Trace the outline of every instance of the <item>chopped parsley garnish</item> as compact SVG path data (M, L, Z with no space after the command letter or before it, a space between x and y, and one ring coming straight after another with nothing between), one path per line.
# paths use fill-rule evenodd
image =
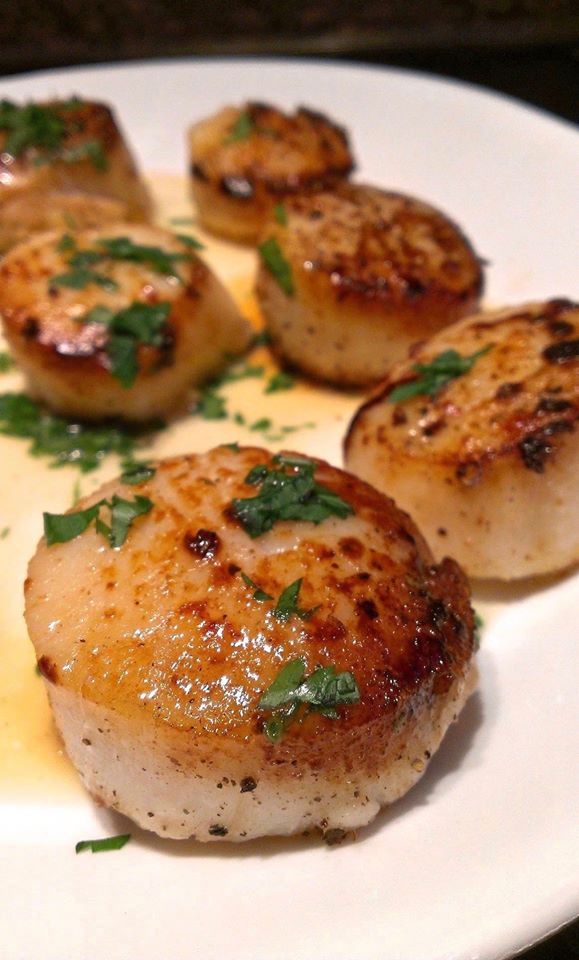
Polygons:
M277 223L282 226L286 226L288 222L287 213L285 208L282 203L275 203L273 210L274 217Z
M229 133L222 143L227 144L240 141L248 138L254 130L254 122L252 117L249 112L245 111L238 116Z
M58 543L67 542L81 535L96 518L104 501L100 502L85 510L64 514L57 514L43 513L44 533L48 546Z
M58 154L57 158L67 163L74 163L89 160L98 171L103 172L107 170L108 164L107 158L102 143L95 139L85 141L74 146L62 148ZM38 163L50 162L54 157L39 158Z
M10 532L10 527L6 526L0 530L0 540L3 540L7 538Z
M73 465L85 473L97 468L106 455L114 453L126 460L131 459L136 446L150 435L152 429L158 429L160 424L143 428L131 428L113 423L85 424L63 418L45 411L41 406L24 394L8 393L0 396L0 435L23 438L32 441L31 454L36 457L45 456L50 458L52 466Z
M242 572L241 575L242 579L246 586L253 590L252 598L259 602L263 602L273 600L273 597L264 591L248 576Z
M63 253L76 250L76 243L74 237L70 234L64 233L61 238L57 245L57 251Z
M128 237L123 236L111 238L104 238L96 242L106 256L112 259L146 264L154 271L163 275L177 276L175 269L175 262L186 261L190 259L188 254L168 251L160 247L136 244Z
M72 495L72 505L74 508L82 496L81 488L79 479L77 478L73 486Z
M70 146L66 146L67 135L74 130L74 118L62 117L63 111L73 111L82 105L80 100L57 104L43 105L31 103L21 106L4 99L0 103L0 129L7 133L3 151L17 158L32 148L37 152L33 163L42 164L58 160L68 163L75 163L86 159L90 160L97 170L106 170L107 160L101 141L89 140Z
M208 420L226 419L228 415L226 398L218 392L220 387L229 383L237 382L245 379L261 377L264 372L263 366L257 366L246 363L242 365L234 366L208 383L203 389L193 412Z
M0 354L0 375L8 372L14 367L14 363L13 359L9 353L2 351Z
M228 383L237 382L246 379L263 377L264 371L263 365L254 365L247 363L241 365L237 365L231 368L221 375L217 377L212 381L211 386L215 388Z
M121 384L124 389L129 389L134 383L138 374L137 340L129 336L118 335L110 337L107 346L107 352L110 362L110 372Z
M19 106L8 100L1 100L0 105L0 129L7 132L6 140L3 146L3 151L16 157L33 147L39 149L54 150L60 147L67 126L53 107L40 106L32 103L23 106Z
M477 649L480 647L481 635L482 630L484 626L484 621L478 612L474 611L474 627L473 636L475 648Z
M79 250L76 249L68 261L69 266L76 268L84 268L92 266L102 262L104 258L103 254L91 249Z
M186 246L192 249L197 250L205 250L205 245L201 243L198 239L192 236L184 234L176 234L177 239Z
M179 277L174 266L176 262L187 261L191 256L187 253L172 252L156 246L136 244L127 236L104 238L97 241L97 249L78 250L74 238L69 234L65 234L58 243L57 250L62 253L72 253L67 264L72 268L73 278L68 273L55 278L53 282L65 283L64 277L68 278L68 285L80 288L91 282L98 282L105 286L104 277L97 279L88 271L83 281L82 271L108 260L141 263L151 268L154 272L167 276ZM192 237L178 236L179 241L190 248L201 249L202 245ZM110 289L117 289L117 284L109 279ZM74 274L75 267L79 274Z
M267 331L263 330L256 333L253 337L249 346L249 349L252 350L259 347L268 346L271 342L271 336Z
M111 837L93 840L85 840L77 842L75 846L75 853L77 854L89 849L93 853L122 849L128 843L131 838L131 834L125 834Z
M272 611L274 617L278 620L284 622L295 616L303 620L307 620L318 610L319 606L307 610L299 607L298 600L303 578L295 581L282 591ZM242 572L241 576L246 586L253 590L252 598L259 602L272 601L274 597L267 593L247 575Z
M354 513L353 508L333 491L314 480L315 465L303 457L300 463L278 457L274 462L278 468L272 469L264 465L257 466L244 478L248 485L260 485L261 489L255 497L233 499L231 506L232 514L250 536L255 538L270 530L278 520L301 520L318 524L331 516L346 517Z
M111 547L116 548L121 547L126 540L130 527L137 518L150 512L154 503L147 497L136 495L133 501L129 501L114 494L111 500L104 503L110 508L111 518L110 526L98 516L96 520L96 529L108 539Z
M290 265L283 254L281 249L276 239L272 237L267 239L258 246L258 252L266 268L274 278L284 293L289 297L293 296L295 289Z
M295 383L295 379L284 371L280 371L272 376L265 387L263 392L267 394L288 390L294 387Z
M195 222L192 217L180 216L175 217L171 217L169 222L173 225L193 225Z
M279 598L273 611L274 617L281 621L287 621L294 615L303 620L310 619L313 614L319 609L319 605L309 609L301 608L298 603L298 599L303 579L304 578L300 578L284 589Z
M228 417L225 398L220 395L210 388L205 388L201 393L196 407L194 412L207 420L216 420L225 419Z
M102 274L85 267L76 267L67 272L52 277L50 283L53 285L68 287L75 289L83 289L87 286L92 283L99 286L104 289L111 291L118 289L118 284L110 278Z
M388 396L389 402L396 403L403 402L413 397L423 395L433 397L449 382L470 371L477 360L491 349L491 344L468 356L461 356L454 348L444 351L427 364L413 364L413 372L417 375L415 379L394 388Z
M156 472L156 468L152 467L148 462L128 461L123 464L123 471L121 475L121 481L126 484L131 485L137 485L145 482L153 477Z
M96 530L106 538L112 548L118 548L122 546L135 519L150 512L154 504L148 497L136 496L132 502L114 494L110 501L105 499L84 510L60 514L43 513L44 533L48 546L69 541L78 537L94 522ZM100 510L105 507L110 510L110 525L100 517Z
M297 659L286 664L259 700L258 709L273 714L264 722L264 734L273 742L278 742L302 705L306 705L309 712L318 712L331 719L336 719L339 715L336 708L341 705L347 705L359 702L360 694L357 683L352 673L345 671L338 674L334 665L317 668L309 677L305 677L305 664L303 660Z
M272 422L270 418L264 417L252 423L249 428L251 431L258 432L264 432L269 430L272 426Z
M127 308L115 312L104 306L97 306L84 315L81 320L84 324L92 323L103 324L109 329L109 335L106 350L111 362L111 373L126 389L132 386L138 373L138 357L137 353L139 345L163 346L164 341L165 327L171 308L169 303L146 304L139 302L135 302Z

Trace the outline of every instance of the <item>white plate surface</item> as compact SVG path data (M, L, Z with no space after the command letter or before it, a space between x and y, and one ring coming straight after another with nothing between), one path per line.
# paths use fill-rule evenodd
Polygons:
M329 850L315 840L271 841L230 847L159 841L140 832L123 851L95 856L73 854L76 839L126 831L127 820L95 809L79 790L52 792L50 776L39 770L37 780L15 790L0 771L0 953L5 960L190 960L459 960L498 960L570 920L577 908L579 838L574 803L578 795L577 666L577 575L520 587L478 586L474 598L487 620L480 657L481 685L418 786L351 844ZM251 97L289 106L302 103L327 111L351 129L362 179L413 193L441 207L461 224L489 262L486 304L494 305L537 297L577 295L577 181L579 138L567 125L522 105L466 86L403 72L324 64L253 61L148 63L47 73L3 81L0 96L19 99L76 93L112 102L145 170L184 173L183 131L189 123L228 103ZM26 560L40 531L40 511L68 505L76 474L71 468L56 472L25 456L23 443L0 438L0 527L11 525L11 535L1 542L0 633L16 646L15 662L22 668L18 645L26 645L20 598ZM340 436L355 402L300 387L269 401L277 416L290 416L292 404L315 404L319 430L300 433L299 447L340 462ZM191 418L159 442L159 453L181 451L245 436ZM214 245L207 253L226 280L247 271L252 260ZM252 385L240 389L240 402L263 406L263 395ZM26 731L5 725L15 751L27 744ZM19 688L16 667L10 697Z

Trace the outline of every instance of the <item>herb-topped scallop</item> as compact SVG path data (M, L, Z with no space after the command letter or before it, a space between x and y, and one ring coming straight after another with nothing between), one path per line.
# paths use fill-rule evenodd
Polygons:
M42 234L14 248L0 263L0 307L5 335L28 381L31 394L61 414L88 419L119 417L131 420L145 420L167 414L182 400L191 385L200 383L247 346L251 332L223 285L195 253L196 241L150 226L120 224L98 231Z
M472 311L477 305L482 289L481 265L465 235L445 215L420 200L368 186L344 183L331 190L312 196L295 196L277 208L259 247L261 264L257 280L257 293L274 349L288 364L315 378L342 387L367 386L384 377L390 365L406 356L409 346Z
M470 317L450 327L412 351L411 359L393 368L384 384L357 412L346 436L346 467L391 496L413 516L437 557L452 554L472 577L511 579L556 572L579 561L579 518L577 507L579 464L579 306L560 299Z
M276 203L297 192L308 193L331 188L352 173L354 163L345 130L323 114L301 107L290 115L268 104L250 102L238 107L226 107L216 114L195 124L189 132L192 190L202 225L218 235L237 241L256 243Z
M30 564L26 590L26 620L57 723L68 752L91 795L165 837L239 841L265 835L297 833L316 826L330 841L373 820L380 807L400 797L419 777L474 686L474 625L467 581L454 560L436 565L414 523L387 498L361 481L320 461L230 444L201 455L183 456L135 468L82 501L65 515L45 515L45 536Z
M99 226L119 220L141 221L150 218L151 199L109 106L73 97L67 100L20 104L5 100L0 102L0 252L36 233L50 229L79 229Z

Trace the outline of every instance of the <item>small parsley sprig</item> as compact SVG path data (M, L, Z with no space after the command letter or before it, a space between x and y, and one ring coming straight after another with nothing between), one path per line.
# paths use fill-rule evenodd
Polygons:
M91 840L83 840L76 843L75 848L75 853L78 854L86 850L90 850L93 853L103 852L122 849L131 839L131 834L123 834L110 837Z
M292 583L282 591L272 611L272 615L279 621L284 622L295 616L302 620L308 620L318 611L319 605L309 609L300 608L298 601L299 595L303 581L303 577ZM267 593L247 575L242 572L241 576L246 586L253 591L251 598L260 603L274 600L273 596Z
M479 649L481 641L481 637L484 624L484 620L477 611L474 611L474 623L473 638L475 649Z
M248 139L254 130L254 122L251 114L247 111L243 111L237 117L230 131L223 140L224 145Z
M276 203L273 208L273 213L275 221L281 226L287 226L288 221L287 212L283 204L281 203Z
M0 353L0 374L8 373L14 366L14 360L8 352L2 351Z
M355 677L348 671L338 673L334 665L317 668L309 677L305 676L306 666L304 661L298 658L285 665L259 700L258 709L263 712L270 712L271 716L264 722L264 732L270 741L275 743L279 741L302 705L306 705L309 712L318 712L331 719L337 719L339 715L337 710L338 706L357 703L360 699L360 692Z
M136 495L132 502L114 494L111 500L103 499L87 509L63 514L52 514L45 512L43 516L45 537L48 546L69 541L78 538L94 521L96 530L107 539L111 548L119 548L125 543L129 530L136 519L150 512L154 504L149 498ZM110 512L110 524L103 520L100 510L107 507Z
M315 480L315 464L305 458L279 455L272 459L274 469L262 464L253 468L245 478L245 483L254 486L260 485L259 493L254 497L233 499L230 512L252 539L260 536L272 528L278 520L301 520L319 524L330 516L347 517L354 513L353 508L336 493Z
M284 255L275 237L270 237L258 246L258 252L262 260L265 267L274 278L282 290L288 297L292 297L295 292L295 287L291 267Z
M290 375L284 371L280 371L270 377L264 389L264 393L267 394L284 391L291 389L295 386L295 379Z
M76 289L84 289L91 283L111 292L118 289L118 285L115 281L103 274L85 267L77 267L55 276L51 278L51 285L61 286Z
M128 307L116 312L105 306L96 306L81 318L81 322L85 324L95 323L107 327L109 334L106 345L106 351L111 364L111 373L126 390L134 384L139 370L138 361L138 345L147 345L159 347L164 344L167 331L167 322L171 307L170 303L164 302L149 304L135 302Z
M144 264L150 267L153 271L162 275L176 276L175 263L190 260L190 254L169 251L157 246L135 244L127 235L113 238L104 238L96 242L104 255L110 259Z
M248 588L253 591L252 598L259 603L273 600L273 597L260 588L248 575L242 572L241 575L243 581Z
M142 461L128 460L123 463L123 471L121 475L121 481L128 485L140 485L155 476L156 468L151 465L146 461Z
M31 149L35 151L34 164L40 165L59 160L66 163L76 163L88 159L98 171L102 171L107 169L107 160L102 143L98 140L94 139L67 146L67 137L75 128L74 112L82 106L82 101L73 98L69 101L45 105L31 103L19 105L7 100L0 101L0 129L7 133L2 151L18 158Z
M468 356L461 356L454 348L444 351L427 364L414 364L412 368L417 376L412 380L395 387L388 395L389 402L396 403L403 402L413 397L423 395L433 397L449 382L470 371L477 360L491 349L489 345Z
M188 234L175 234L178 240L185 246L193 250L200 251L205 249L205 245L199 241L196 237Z
M280 621L285 622L289 620L293 615L302 620L309 620L319 608L319 605L308 609L301 608L298 603L299 595L302 586L303 578L299 578L282 591L272 612L274 617Z
M124 261L144 264L156 273L180 279L175 267L175 263L191 260L191 253L182 253L166 250L157 246L136 244L127 236L104 238L97 241L97 249L78 249L74 237L69 234L64 234L57 245L58 252L70 254L67 261L69 270L52 278L50 283L82 290L91 282L111 291L118 289L118 284L111 278L95 270L95 266L102 265L107 261ZM177 237L184 246L190 249L201 249L202 245L196 239L182 235Z
M162 427L161 423L138 428L112 422L103 424L83 423L57 416L45 410L23 393L6 393L0 395L0 435L32 440L30 452L33 457L49 457L51 467L70 465L85 473L95 470L107 455L115 453L126 461L132 460L135 448L150 438L151 432Z
M212 380L201 390L194 412L206 420L219 420L228 418L227 403L226 398L218 392L221 387L227 384L251 378L258 378L264 375L264 367L246 363L237 364Z
M4 152L16 157L20 156L27 150L31 148L46 150L56 150L60 145L65 135L66 127L65 123L54 107L44 106L32 103L21 106L7 100L1 100L0 105L0 129L8 132L3 148Z

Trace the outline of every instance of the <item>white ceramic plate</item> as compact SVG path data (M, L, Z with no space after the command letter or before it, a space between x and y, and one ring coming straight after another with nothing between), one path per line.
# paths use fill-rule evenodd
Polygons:
M21 586L27 559L39 534L41 511L68 507L76 473L70 468L55 472L27 456L23 442L0 438L0 530L9 525L11 533L0 541L0 733L1 953L5 960L160 960L230 960L468 960L496 960L532 942L574 916L579 844L572 801L577 797L577 657L576 577L510 588L479 587L474 596L487 621L480 658L481 686L417 787L351 844L330 850L314 840L270 841L232 847L159 841L136 830L133 842L119 853L74 856L76 840L126 831L127 820L95 809L77 786L54 740L22 621ZM249 96L288 106L303 103L328 111L350 128L363 178L416 194L437 204L458 220L489 261L487 303L493 305L536 297L577 294L576 254L578 138L567 125L514 102L469 87L403 72L340 65L257 61L152 63L48 73L4 81L0 95L19 99L76 93L113 103L144 167L151 176L166 215L185 212L183 131L189 122ZM339 437L356 402L301 385L296 391L267 398L269 416L297 423L315 417L319 427L296 432L292 445L340 461ZM249 439L243 430L190 418L158 440L156 453L201 449L223 439ZM206 255L240 296L250 283L252 256L213 242ZM230 389L237 405L264 414L263 385L248 382ZM1 391L18 385L17 374L0 379ZM83 480L83 493L99 478Z

